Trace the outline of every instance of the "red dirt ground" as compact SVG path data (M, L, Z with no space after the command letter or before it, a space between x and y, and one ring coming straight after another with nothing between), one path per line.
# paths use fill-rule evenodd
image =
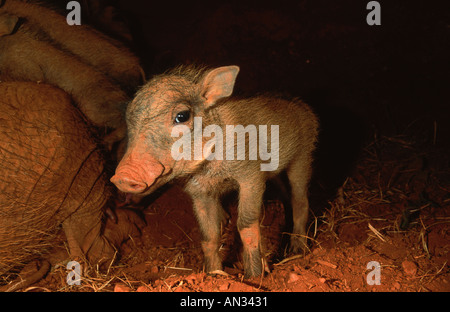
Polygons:
M67 272L64 267L68 260L64 248L52 253L53 272L28 291L92 291L201 292L205 291L218 292L285 292L360 291L364 292L409 291L450 291L450 274L449 270L450 246L449 215L450 211L449 184L443 182L449 172L437 170L439 161L428 157L432 164L426 171L420 166L420 157L409 150L385 140L382 144L385 167L380 171L372 168L373 160L363 156L354 172L345 184L343 198L328 202L321 213L312 218L309 232L311 252L305 255L284 258L282 240L285 221L283 204L280 200L268 198L264 205L264 216L261 223L264 253L269 262L271 271L263 277L244 280L234 222L236 217L232 200L229 205L231 221L223 227L223 241L222 252L226 275L209 275L202 272L202 255L199 230L191 208L189 198L176 187L170 188L154 201L144 205L142 212L146 222L140 236L131 238L123 244L119 261L109 269L107 274L91 270L80 286L67 286L65 279ZM369 285L367 281L368 275L374 269L366 267L370 261L377 261L381 265L380 285ZM314 205L314 187L312 187L312 205Z

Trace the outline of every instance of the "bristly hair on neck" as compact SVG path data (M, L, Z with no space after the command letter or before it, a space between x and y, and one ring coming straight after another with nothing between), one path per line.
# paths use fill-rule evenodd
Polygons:
M182 77L191 82L195 84L201 81L201 80L205 75L205 74L211 70L212 69L204 65L192 64L188 64L186 65L179 65L165 72L163 75L174 76Z

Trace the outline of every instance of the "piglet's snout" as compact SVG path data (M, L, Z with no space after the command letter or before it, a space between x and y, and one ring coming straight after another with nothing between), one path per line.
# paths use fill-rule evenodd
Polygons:
M123 173L119 173L115 175L111 178L111 182L115 184L119 190L126 193L130 193L137 194L145 192L145 191L149 186L146 182L135 179L128 175Z
M115 184L118 189L126 193L138 194L143 193L161 176L164 170L164 166L160 163L155 161L146 161L142 159L138 161L130 161L130 157L125 157L119 164L114 175L110 181Z

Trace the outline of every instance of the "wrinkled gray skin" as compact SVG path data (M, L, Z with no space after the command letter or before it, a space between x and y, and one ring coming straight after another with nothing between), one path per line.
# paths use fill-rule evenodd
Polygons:
M243 255L245 275L251 277L262 275L265 265L260 251L261 237L259 226L263 196L267 180L274 177L282 171L286 171L291 188L291 204L293 211L293 234L291 238L291 249L295 254L306 248L306 227L309 206L307 192L318 129L318 120L309 106L301 101L264 96L242 99L228 98L232 93L239 66L227 66L209 70L192 67L177 68L168 73L153 78L138 93L127 109L128 143L127 150L111 180L121 191L141 196L147 195L166 183L181 179L187 193L191 196L194 208L203 236L202 248L204 253L206 270L210 272L223 269L219 252L220 242L221 196L228 191L239 190L239 197L237 225L243 245ZM246 158L237 161L237 149L234 145L234 161L221 154L221 159L208 160L208 156L217 153L224 153L229 147L224 144L223 150L209 143L212 138L212 133L204 135L201 144L202 155L196 159L194 148L195 130L195 117L202 117L202 131L213 125L219 126L224 136L227 126L267 126L267 151L274 149L279 150L279 164L271 171L261 171L261 164L266 163L261 157L250 161L248 145L249 139L246 135ZM190 145L194 155L176 160L172 155L173 146L181 139L176 135L172 136L175 125L183 125L190 135ZM279 126L279 136L272 142L272 126Z
M119 129L110 141L117 141L125 136L125 125L123 115L126 104L137 87L145 78L137 57L121 43L106 36L88 25L72 26L68 25L65 17L52 10L34 3L29 3L17 0L5 0L0 9L0 79L4 81L26 81L43 82L59 87L71 95L75 104L80 110L100 131L101 136L114 130Z
M70 253L70 260L86 260L92 264L101 263L112 259L118 245L129 235L136 232L133 222L127 223L129 217L121 213L118 215L119 221L105 226L103 222L104 211L110 197L104 165L105 161L103 155L93 137L89 127L80 113L72 104L69 95L59 89L48 85L29 82L0 82L0 256L0 275L23 265L41 255L54 244L53 239L61 224L65 233Z
M0 0L0 222L0 275L20 267L40 255L53 246L53 237L61 225L66 235L72 260L85 260L92 264L107 262L112 258L121 240L138 231L134 224L139 222L135 215L125 210L115 210L116 223L110 219L104 222L104 211L110 196L104 171L104 159L93 137L99 138L109 148L124 137L125 129L123 110L135 89L145 78L138 59L122 44L106 36L87 25L69 27L64 16L43 6L37 1ZM28 280L5 289L12 290L28 285L43 275ZM45 273L48 267L44 262L39 270ZM94 7L93 14L101 13L101 7ZM114 22L106 17L100 24ZM59 88L35 82L50 84ZM32 81L19 83L13 81Z

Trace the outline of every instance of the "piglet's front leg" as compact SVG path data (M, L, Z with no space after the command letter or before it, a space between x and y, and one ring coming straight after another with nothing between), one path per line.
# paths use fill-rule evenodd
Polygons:
M205 260L204 264L206 272L212 272L218 270L222 270L222 262L219 254L220 240L220 232L221 212L222 208L219 199L213 196L201 193L202 194L191 194L193 202L193 206L200 228L202 235L202 249L204 254Z
M257 183L245 181L246 182L240 183L240 189L238 211L238 218L237 225L243 245L243 257L245 276L246 278L259 276L264 272L265 262L261 255L261 245L260 220L262 201L265 188L265 183L261 181L261 183Z

